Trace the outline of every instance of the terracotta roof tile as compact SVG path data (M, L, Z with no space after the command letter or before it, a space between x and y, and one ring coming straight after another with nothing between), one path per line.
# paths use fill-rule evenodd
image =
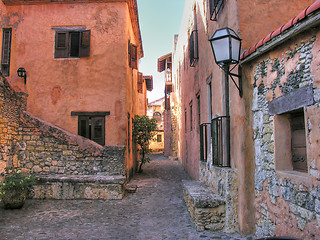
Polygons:
M311 5L310 6L306 12L306 15L308 15L316 10L320 8L320 1L318 0L316 1Z
M264 38L259 41L253 46L241 54L240 59L244 59L245 58L251 54L256 51L257 48L263 45L269 41L274 37L281 34L284 31L291 27L295 24L303 19L308 15L319 9L320 9L320 0L316 0L313 4L306 8L302 11L295 17L291 19L285 24L269 34Z
M265 43L271 40L271 37L273 32L270 33L264 38L263 43Z
M284 26L282 26L280 27L273 32L272 31L271 38L272 38L280 34L282 30L282 27Z

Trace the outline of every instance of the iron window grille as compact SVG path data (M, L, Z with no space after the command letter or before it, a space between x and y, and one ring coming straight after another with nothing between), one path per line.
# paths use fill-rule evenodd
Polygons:
M207 161L208 153L208 139L210 127L210 123L202 123L204 124L200 124L200 160L203 161Z
M230 122L230 117L228 116L221 116L216 118L212 119L211 125L212 139L212 158L213 165L221 167L230 167L230 152L224 152L224 142L229 142L223 140L228 139L230 138L230 134L227 129L227 127ZM228 157L224 157L225 154Z
M224 6L224 0L209 0L210 14L210 20L215 21L217 21L218 16L222 10Z
M10 28L4 28L3 31L2 42L2 46L1 65L1 70L4 75L5 76L9 76L10 70L10 63L11 47L12 33L12 29Z
M195 67L199 59L198 44L198 32L197 30L193 30L190 36L189 41L189 49L190 65L191 67Z

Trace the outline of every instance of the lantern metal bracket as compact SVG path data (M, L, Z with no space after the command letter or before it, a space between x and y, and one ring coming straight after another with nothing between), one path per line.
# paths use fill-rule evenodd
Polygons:
M224 68L222 67L225 65L217 65L229 76L230 76L237 89L239 90L239 95L241 99L243 95L242 84L242 71L241 64L240 66L238 62L230 71L229 68L229 64L227 70ZM232 73L232 72L238 65L238 74ZM239 83L237 84L233 77L237 77Z

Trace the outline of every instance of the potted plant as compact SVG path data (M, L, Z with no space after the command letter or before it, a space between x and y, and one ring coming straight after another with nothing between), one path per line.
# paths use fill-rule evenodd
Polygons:
M0 186L0 198L3 203L5 209L17 209L21 208L24 204L27 196L28 191L32 190L33 187L36 182L36 178L30 174L25 173L18 169L9 168L5 168L5 172L1 173L2 179Z

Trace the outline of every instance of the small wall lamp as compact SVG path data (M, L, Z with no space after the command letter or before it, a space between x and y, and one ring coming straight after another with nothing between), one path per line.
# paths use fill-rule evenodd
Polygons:
M232 70L238 65L240 56L241 46L241 39L231 28L225 27L217 30L209 40L212 48L216 63L226 74L228 78L229 75L239 91L240 98L242 95L242 85L241 70L240 65L238 69L238 74L232 73ZM238 85L232 77L238 77L239 81ZM230 64L237 64L230 70Z
M19 68L17 71L17 75L22 78L24 78L24 84L26 84L26 79L27 75L26 74L26 70L23 68Z

